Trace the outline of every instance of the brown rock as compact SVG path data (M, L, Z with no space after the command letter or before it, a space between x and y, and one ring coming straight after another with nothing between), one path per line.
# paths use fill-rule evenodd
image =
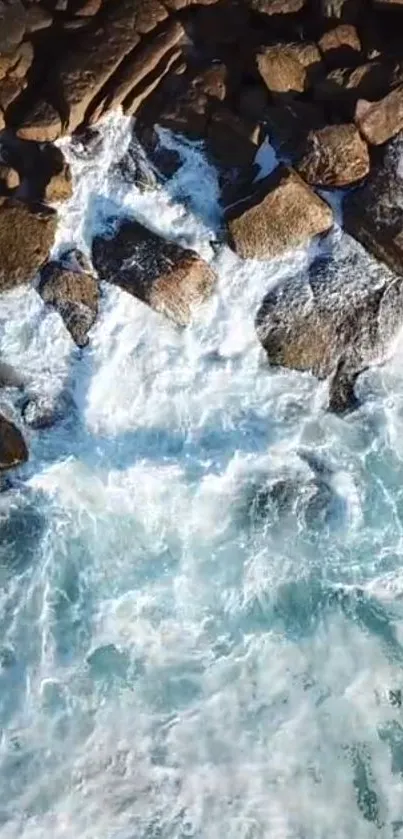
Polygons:
M28 452L26 444L22 435L18 428L0 413L0 470L4 470L12 468L25 463L28 459Z
M331 67L347 67L350 65L355 65L359 63L361 51L361 43L356 29L353 25L345 24L344 23L325 33L321 38L318 43L321 52L327 64Z
M356 108L355 121L361 133L370 144L375 145L381 145L398 134L403 128L403 84L394 90L381 100L377 102L358 101Z
M0 164L0 183L5 189L10 191L18 187L20 183L20 180L18 172L10 166Z
M52 261L47 263L42 269L38 289L39 293L44 301L58 311L77 346L83 347L88 344L88 333L97 317L99 301L99 289L98 284L94 276L81 268L81 255L73 251L65 256L62 262Z
M0 107L5 113L8 108L18 97L26 85L26 81L13 78L5 77L0 83Z
M123 109L125 114L133 116L138 112L143 104L159 86L167 74L171 71L174 73L176 68L182 64L183 55L180 47L169 50L158 64L157 72L149 76L144 83L135 88L126 98L123 103Z
M97 14L101 8L102 4L102 0L84 0L77 13L80 16L85 17L89 17L93 16Z
M46 260L54 239L57 222L57 215L45 209L31 209L27 204L7 198L0 198L0 290L3 291L30 280Z
M5 122L4 115L1 109L0 110L0 131L4 129L5 125Z
M62 134L62 125L60 116L50 104L43 99L38 99L25 115L19 124L16 130L16 134L20 139L41 142L53 142Z
M303 93L309 86L312 70L316 70L321 62L320 54L316 46L312 44L279 44L263 48L258 54L256 60L259 73L272 94L296 94Z
M52 24L53 20L51 13L41 5L38 3L32 3L27 10L26 15L26 32L31 33L48 28Z
M361 180L367 175L370 169L370 162L367 144L360 136L354 124L345 124L343 125L332 125L309 133L307 140L307 145L304 156L297 166L299 172L310 185L326 187L344 187Z
M51 176L50 179L46 185L43 197L47 203L58 203L68 200L72 195L73 191L71 171L68 163L64 161L62 169Z
M331 208L311 190L298 174L290 168L280 165L271 175L259 182L255 191L249 198L230 209L227 215L229 235L232 245L237 253L244 258L268 259L280 256L288 251L305 244L315 235L328 231L334 222Z
M94 265L98 272L100 279L114 284L135 296L183 327L189 323L194 308L205 300L212 291L216 278L214 273L207 263L195 253L166 240L134 221L128 220L122 222L116 233L109 238L99 236L94 239L92 255Z
M12 54L17 46L22 42L25 33L26 25L26 10L20 0L14 0L11 3L1 0L0 5L0 54Z
M18 49L12 64L7 73L7 79L23 80L31 66L34 58L34 51L33 46L30 41L25 41Z

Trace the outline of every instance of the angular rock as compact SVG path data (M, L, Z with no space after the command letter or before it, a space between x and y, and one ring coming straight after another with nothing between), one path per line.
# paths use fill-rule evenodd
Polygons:
M35 430L44 430L52 427L74 411L76 407L73 399L71 395L68 391L63 391L58 394L47 394L35 395L33 394L25 396L21 406L21 412L25 425Z
M311 190L299 175L289 167L279 166L273 173L258 183L255 191L250 197L230 208L227 214L228 227L231 244L238 255L244 258L268 259L280 256L286 252L305 244L314 236L328 231L333 225L333 216L331 208Z
M25 463L28 459L28 452L26 444L22 435L18 428L10 421L0 414L0 470L4 470L12 468Z
M341 68L331 71L326 77L315 85L314 94L317 101L322 102L340 112L347 119L353 118L357 102L361 98L372 100L376 100L388 93L393 82L393 69L387 62L377 61L371 61L354 68Z
M302 93L309 87L312 77L321 65L321 56L315 44L303 43L279 44L263 48L256 56L257 69L271 94L294 95Z
M67 253L62 262L51 261L46 264L41 271L38 291L44 301L58 311L77 346L83 348L89 343L88 334L97 317L99 301L99 286L94 276L87 271L83 270L79 252L73 252Z
M43 99L37 99L29 110L25 113L23 118L16 128L16 134L20 139L41 142L53 142L62 134L62 124L60 115L50 104Z
M256 320L257 333L271 364L302 371L308 371L320 378L332 376L330 398L332 409L344 410L352 404L355 379L362 370L381 359L388 353L391 341L401 327L403 320L403 280L373 259L346 236L331 255L318 257L309 269L283 282L267 295L258 312Z
M194 252L167 241L135 221L127 220L122 222L115 233L108 237L99 236L94 239L92 252L93 262L100 279L114 284L138 298L183 327L189 323L194 308L205 300L212 291L216 278L214 273L207 263Z
M351 185L361 180L370 172L370 162L367 144L361 137L354 124L345 124L343 125L331 125L319 130L313 131L308 135L305 153L297 166L298 171L310 185L324 187L343 187Z
M345 229L370 251L378 259L386 263L390 268L398 273L403 275L403 177L400 163L403 147L403 137L399 136L387 146L381 163L374 169L364 186L357 190L347 194L344 200L343 222Z
M90 17L96 15L100 10L102 6L102 0L85 0L80 6L77 14L82 17Z
M324 33L320 39L318 45L327 65L331 67L343 67L354 66L359 63L362 48L361 43L356 27L348 24L341 24L331 30Z
M8 290L19 284L27 282L33 277L48 257L49 251L53 244L57 222L57 215L45 207L31 207L19 201L8 198L0 198L0 291Z
M403 128L403 85L401 85L394 90L381 100L376 102L368 102L364 100L359 100L356 107L355 117L355 121L361 133L370 144L375 145L381 145L397 135Z

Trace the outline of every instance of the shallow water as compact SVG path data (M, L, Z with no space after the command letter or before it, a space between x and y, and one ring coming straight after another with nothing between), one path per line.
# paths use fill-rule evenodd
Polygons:
M221 225L216 176L199 149L183 146L183 167L165 189L143 194L117 178L113 166L129 140L129 123L116 115L105 124L103 147L94 160L73 160L75 196L62 210L55 253L74 243L85 250L110 214L130 214L168 236L199 251L219 272L218 288L187 330L179 330L135 299L111 287L102 288L101 313L85 351L76 350L58 315L46 308L34 290L21 289L0 299L0 353L24 372L38 394L67 388L76 404L62 423L44 432L27 431L31 460L18 474L18 487L0 497L0 818L2 839L223 839L361 839L403 837L403 573L403 343L399 341L392 359L361 378L362 408L345 420L326 413L326 387L307 375L270 370L254 333L254 315L268 287L309 263L316 248L275 264L242 263L226 249L211 248ZM3 395L10 408L16 395Z

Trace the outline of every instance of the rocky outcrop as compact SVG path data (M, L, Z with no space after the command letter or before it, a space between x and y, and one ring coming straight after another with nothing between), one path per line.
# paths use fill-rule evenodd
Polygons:
M403 321L403 281L367 255L361 248L345 237L332 254L315 259L308 272L290 278L268 294L258 312L256 320L257 333L271 364L311 372L319 378L331 377L331 402L333 409L345 410L353 398L353 385L359 373L369 365L385 357L391 343Z
M165 315L179 325L184 326L190 322L194 309L210 295L214 287L216 277L210 266L194 252L167 241L135 221L127 220L120 224L117 230L108 236L99 236L94 239L92 252L93 262L100 279L114 284L133 295L160 313Z
M62 260L48 262L42 269L38 286L38 290L43 300L58 311L77 346L82 348L88 344L88 334L97 317L99 298L99 288L96 279L89 271L84 269L85 263L84 259L80 252L73 251L66 254Z
M370 172L370 160L367 144L361 137L356 127L352 123L343 125L332 125L309 133L304 156L298 164L298 171L307 182L313 186L330 187L342 187L349 186L361 180Z
M0 198L0 291L8 290L19 284L27 282L33 277L46 260L54 240L57 218L52 211L44 206L30 206L20 201L8 198Z
M26 444L20 430L9 420L0 413L0 471L12 468L25 463L28 459L28 452Z
M314 236L328 231L334 222L331 208L309 188L302 178L294 170L281 165L269 176L258 183L252 195L236 204L227 211L227 219L230 242L238 255L244 258L269 259L280 256L288 251L305 244Z

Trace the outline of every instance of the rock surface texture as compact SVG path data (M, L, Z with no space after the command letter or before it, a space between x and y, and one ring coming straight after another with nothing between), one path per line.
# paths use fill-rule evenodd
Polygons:
M100 279L114 284L138 298L183 327L189 323L194 308L202 303L212 292L216 278L214 273L207 263L194 252L167 241L135 221L127 220L120 224L117 230L108 237L96 237L93 243L93 262Z

